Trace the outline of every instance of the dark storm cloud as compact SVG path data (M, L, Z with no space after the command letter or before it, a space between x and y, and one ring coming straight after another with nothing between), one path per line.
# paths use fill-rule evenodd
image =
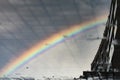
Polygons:
M100 15L102 13L100 12L105 12L105 10L109 10L109 4L110 0L0 0L0 56L0 63L1 63L0 67L2 67L7 63L13 58L19 55L25 50L32 46L34 44L41 40L43 40L51 35L56 33L61 30L69 28L69 26L76 24L80 24L79 23L95 17Z

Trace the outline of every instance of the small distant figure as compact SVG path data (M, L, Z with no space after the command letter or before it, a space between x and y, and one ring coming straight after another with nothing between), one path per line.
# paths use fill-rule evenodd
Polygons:
M29 67L26 67L26 69L29 69Z
M77 80L77 78L74 78L74 80Z

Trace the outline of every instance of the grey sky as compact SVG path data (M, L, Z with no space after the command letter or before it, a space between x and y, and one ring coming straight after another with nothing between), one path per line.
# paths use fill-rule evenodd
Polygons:
M5 65L18 56L22 54L22 52L28 49L33 45L38 42L54 34L57 34L59 30L60 31L65 29L69 29L70 26L77 24L79 24L86 21L97 17L100 15L105 14L103 15L108 15L109 8L110 4L110 0L0 0L0 64L0 69L2 69ZM88 69L86 68L90 67L90 63L91 63L100 41L96 40L90 41L85 38L102 36L101 32L103 31L104 27L105 26L102 27L94 28L79 34L75 37L65 41L47 51L42 55L39 56L21 68L21 69L11 75L17 76L14 74L16 73L20 73L21 75L26 74L30 75L28 76L33 76L38 77L38 75L45 76L50 76L55 75L72 76L78 76L82 71ZM30 70L26 70L25 66L28 66ZM92 45L95 44L96 42L96 45Z

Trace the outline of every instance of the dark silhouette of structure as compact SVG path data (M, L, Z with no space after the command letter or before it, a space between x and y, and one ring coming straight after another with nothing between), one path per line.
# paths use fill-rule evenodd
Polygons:
M77 79L84 80L120 80L120 0L111 0L111 3L110 10L108 18L103 36L104 37L101 41L101 43L93 61L91 65L91 71L85 71L83 72L83 76L79 76L81 77Z

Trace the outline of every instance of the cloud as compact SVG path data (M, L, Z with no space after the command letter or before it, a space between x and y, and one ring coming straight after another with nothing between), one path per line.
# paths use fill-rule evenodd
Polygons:
M108 10L109 10L110 0L64 0L0 0L0 26L0 45L0 52L1 50L0 57L0 64L1 62L0 68L2 67L10 61L8 60L12 60L17 56L22 54L22 52L26 50L32 46L36 43L47 38L52 35L57 33L65 29L69 29L70 26L74 25L79 24L86 21L94 18L102 14L107 14ZM83 52L86 51L85 48L86 47L80 47L80 46L83 45L87 45L87 43L83 42L83 44L81 43L76 43L78 44L73 43L69 43L69 45L72 51L72 53L76 60L78 60L82 57L79 58L81 55L85 57L86 56L88 51L87 52ZM57 58L55 55L55 60L52 61L56 64L57 64L58 60L56 59L61 59L62 62L66 62L65 65L67 62L71 63L66 60L71 60L72 64L75 64L73 58L71 59L71 55L69 54L66 55L67 56L62 56L60 55L61 53L60 52L58 56L57 54ZM68 49L61 48L67 53L71 53L69 51L65 51L65 50L69 50L67 46L65 45L62 46ZM94 30L93 32L87 33L85 34L95 34ZM79 47L82 53L78 54L79 52ZM54 54L59 51L53 51ZM61 66L62 64L64 69L64 63L61 63ZM45 64L49 66L49 64L47 63ZM79 46L78 48L75 46ZM90 44L88 47L91 46ZM73 53L77 53L76 54L73 54ZM81 54L84 53L86 54ZM63 61L62 59L63 57Z

